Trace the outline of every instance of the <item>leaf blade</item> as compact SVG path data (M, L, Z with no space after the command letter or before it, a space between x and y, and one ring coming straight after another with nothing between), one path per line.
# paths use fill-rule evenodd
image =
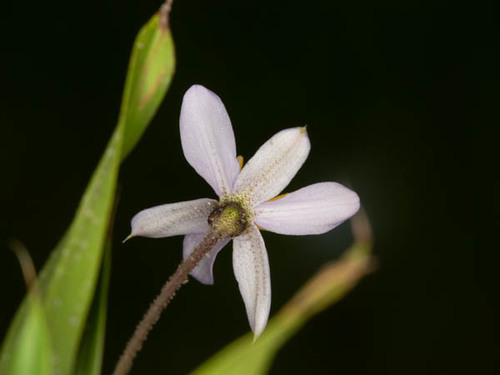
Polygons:
M164 29L161 25L159 15L155 15L140 31L135 40L123 95L119 122L125 124L125 136L122 153L124 159L135 146L146 128L141 125L141 121L150 121L163 98L171 82L175 69L175 53L173 40L170 29Z
M254 342L253 334L249 333L234 341L206 361L193 371L190 375L238 374L243 373L247 375L261 375L267 373L276 354L283 344L291 338L310 318L338 301L350 291L361 279L372 270L373 260L371 254L372 245L371 234L366 237L362 236L349 248L341 259L326 265L272 318L263 334ZM354 220L353 227L355 234L360 232L360 227L368 226L368 233L371 233L367 219L362 215Z
M20 350L14 352L10 359L8 368L4 369L2 373L13 375L51 375L53 370L51 361L52 355L52 347L47 322L41 302L38 297L33 293L28 293L25 309L29 309L28 318L25 325L19 330L16 339L16 344Z
M108 238L107 244L105 249L100 278L96 295L95 295L91 310L88 317L86 330L81 341L79 354L76 361L74 373L77 375L99 375L101 372L104 348L106 323L107 304L111 267L111 240Z
M103 253L103 247L110 220L120 163L135 146L157 110L170 84L175 66L174 46L170 30L161 27L157 13L146 24L139 33L134 43L127 75L118 124L94 173L80 203L72 223L62 239L53 251L42 271L38 283L49 332L52 338L53 352L51 360L54 365L53 374L70 374L73 369L83 331L95 290ZM32 309L26 308L28 298L25 298L14 319L4 341L0 355L0 374L9 374L13 359L23 350L16 345L16 339L30 321L34 319Z

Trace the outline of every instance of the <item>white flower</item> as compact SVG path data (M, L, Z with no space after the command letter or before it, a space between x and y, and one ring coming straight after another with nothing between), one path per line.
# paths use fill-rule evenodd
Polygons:
M139 212L132 220L132 235L157 238L178 235L185 235L183 247L184 258L190 255L210 228L209 217L231 204L241 221L241 228L233 239L233 268L246 309L250 326L256 336L260 335L267 324L271 300L270 274L267 253L260 229L282 234L295 235L322 234L334 228L357 212L359 208L359 199L356 193L335 182L317 183L285 195L276 197L289 183L305 161L310 150L310 144L305 127L286 129L276 134L261 147L242 169L236 153L235 138L229 117L221 100L216 94L199 85L194 85L186 92L182 105L180 119L180 132L183 151L188 162L210 185L219 197L219 201L207 198L158 206ZM213 263L217 254L231 239L227 239L214 248L190 274L204 284L213 284Z

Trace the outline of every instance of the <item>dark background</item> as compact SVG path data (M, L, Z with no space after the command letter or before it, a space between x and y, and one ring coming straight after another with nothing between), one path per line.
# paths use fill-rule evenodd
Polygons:
M496 374L500 373L498 315L498 136L499 63L498 50L499 23L495 11L457 6L394 5L387 3L357 2L347 6L333 6L331 2L266 1L260 2L175 0L171 23L177 50L177 71L164 103L139 145L123 165L120 177L121 195L116 219L105 370L108 374L142 313L181 259L181 238L135 240L120 244L129 231L129 220L137 211L154 205L215 195L184 159L180 145L178 119L182 95L191 84L201 83L221 96L232 119L239 151L247 160L264 141L283 128L307 124L313 148L307 162L287 190L326 180L348 183L357 191L373 224L379 268L340 303L316 317L278 353L271 374ZM67 227L81 195L115 125L131 46L136 32L158 8L161 2L129 0L100 2L12 2L1 5L2 48L0 86L0 156L2 172L0 187L0 334L2 338L25 289L17 261L6 245L11 237L25 242L39 269ZM249 328L231 266L231 250L220 253L215 268L216 284L211 288L190 281L167 310L136 363L133 374L184 374ZM337 258L352 241L347 223L326 235L294 238L264 233L271 265L274 313L324 262Z

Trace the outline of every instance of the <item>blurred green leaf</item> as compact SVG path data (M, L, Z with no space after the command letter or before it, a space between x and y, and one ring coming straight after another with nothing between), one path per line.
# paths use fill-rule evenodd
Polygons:
M28 292L26 297L26 301L22 308L28 310L26 321L24 325L18 332L17 340L18 350L9 354L13 355L7 363L7 368L5 372L11 375L17 375L34 374L45 375L52 374L53 370L51 361L52 355L52 344L50 338L46 316L40 298L36 277L36 271L29 253L24 244L17 240L10 240L10 246L18 260Z
M80 344L79 353L76 361L74 375L98 375L101 373L105 339L106 324L107 304L110 274L111 270L111 250L112 246L110 237L109 236L104 252L101 274L90 312L87 320L87 324Z
M274 357L283 344L288 340L313 316L338 301L345 295L358 283L361 278L371 271L373 264L371 254L371 232L366 217L359 217L353 222L355 237L358 238L354 245L350 247L342 258L325 266L272 318L263 334L253 343L254 338L252 333L247 334L230 344L212 357L191 373L191 375L242 374L249 375L261 375L267 373Z
M33 292L27 294L26 298L25 307L28 311L24 325L17 332L18 336L16 341L17 345L16 351L12 352L12 357L9 358L7 366L4 370L4 374L15 375L25 375L29 374L44 375L49 375L53 374L51 361L52 355L52 350L50 337L47 322L42 305L39 299Z
M54 364L54 375L64 375L72 372L83 331L93 297L101 264L103 249L116 187L119 164L137 143L159 106L166 92L172 78L175 64L174 47L170 30L160 26L158 13L141 29L135 41L130 61L118 124L79 205L75 218L63 238L53 251L42 271L38 283L45 315L54 351L50 362ZM27 298L15 316L4 342L0 358L0 374L10 375L13 358L21 358L25 349L20 343L20 337L36 319L37 309L27 309ZM45 356L44 346L41 342L38 355Z
M135 146L145 130L147 125L155 114L171 82L175 68L175 51L170 29L163 29L160 25L160 15L155 15L140 31L135 41L128 71L122 102L119 122L124 124L125 135L122 148L122 158L126 157Z

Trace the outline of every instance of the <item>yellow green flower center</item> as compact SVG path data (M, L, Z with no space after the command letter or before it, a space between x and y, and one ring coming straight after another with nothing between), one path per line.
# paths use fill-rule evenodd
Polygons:
M246 212L239 203L232 201L222 203L211 212L208 218L208 222L212 228L230 237L235 237L241 234L246 229L248 222L248 220Z

